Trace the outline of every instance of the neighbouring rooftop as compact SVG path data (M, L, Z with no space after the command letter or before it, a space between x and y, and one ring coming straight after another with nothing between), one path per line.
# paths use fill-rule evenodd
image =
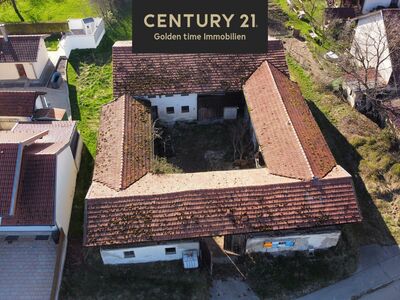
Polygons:
M17 124L12 131L0 131L0 173L0 213L1 221L0 226L15 225L54 225L54 210L57 154L70 144L76 128L76 123L71 121L61 122L27 123ZM63 128L64 135L60 132L59 128Z
M30 117L34 114L35 108L35 104L37 97L46 93L34 91L16 91L0 90L0 116L5 117Z
M9 35L7 42L3 36L0 37L0 63L7 63L30 62L37 62L38 56L40 41L43 37L42 35Z
M263 54L216 54L210 53L188 54L166 54L152 53L140 54L132 53L132 41L119 41L114 44L112 56L113 64L113 84L114 96L118 97L126 93L136 96L144 96L189 93L205 93L236 91L241 91L242 86L247 79L258 67L263 61L268 60L284 73L288 74L283 45L280 40L268 40L268 52Z

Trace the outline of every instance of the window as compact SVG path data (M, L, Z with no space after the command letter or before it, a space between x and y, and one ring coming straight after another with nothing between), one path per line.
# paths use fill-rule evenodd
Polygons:
M171 255L176 254L176 248L174 247L170 247L172 248L165 248L165 254L167 255Z
M167 107L166 110L167 114L174 114L174 107Z
M173 94L166 94L165 97L173 97L175 95Z
M135 252L133 251L124 251L124 258L134 258L135 256Z
M181 108L181 112L184 113L188 113L189 111L189 106L182 106Z
M181 96L189 96L189 93L182 93Z

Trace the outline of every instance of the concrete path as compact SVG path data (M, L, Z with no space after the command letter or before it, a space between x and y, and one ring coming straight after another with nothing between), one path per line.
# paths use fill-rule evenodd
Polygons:
M394 299L400 299L400 249L398 245L392 246L367 245L360 249L360 257L359 266L356 272L348 278L337 283L298 299L306 300L329 299L335 300L356 299L383 299L387 300Z
M33 299L42 300L50 299L56 261L56 250L57 246L49 237L49 240L36 240L33 238L21 238L8 244L3 237L0 241L0 299L5 300L35 300Z
M210 300L235 300L240 299L253 300L257 300L259 299L256 295L244 281L239 278L230 278L223 280L213 280L213 285L210 291Z

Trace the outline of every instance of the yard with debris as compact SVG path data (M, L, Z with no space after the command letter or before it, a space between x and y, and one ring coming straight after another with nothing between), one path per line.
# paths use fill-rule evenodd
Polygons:
M161 132L160 138L155 140L156 148L155 153L162 157L166 157L168 163L175 167L177 171L186 173L236 169L254 167L254 155L249 132L244 133L247 146L240 160L240 148L235 142L235 137L240 133L238 129L242 124L240 120L234 121L215 122L208 124L199 124L195 122L177 122L171 126L158 127ZM244 157L248 158L245 161Z

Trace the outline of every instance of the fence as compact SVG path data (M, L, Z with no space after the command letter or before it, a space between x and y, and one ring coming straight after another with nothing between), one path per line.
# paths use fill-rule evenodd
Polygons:
M30 34L48 34L64 32L69 31L68 24L67 22L55 22L33 23L28 23L10 23L6 24L6 28L8 33L17 35Z

